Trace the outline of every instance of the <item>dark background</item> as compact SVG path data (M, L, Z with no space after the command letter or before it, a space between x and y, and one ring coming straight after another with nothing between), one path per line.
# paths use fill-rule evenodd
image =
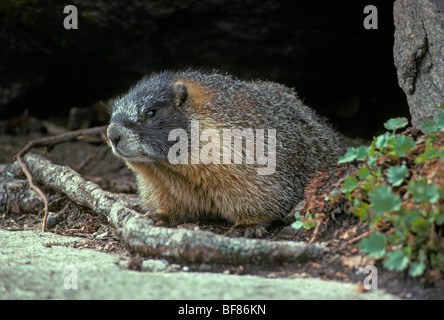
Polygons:
M392 116L408 116L407 100L398 85L393 59L393 1L386 0L372 1L351 0L335 1L272 1L258 0L244 1L224 0L202 1L138 1L134 0L112 1L72 1L62 4L58 1L29 1L3 0L0 5L0 119L9 119L21 115L26 108L31 115L41 118L67 115L71 107L89 107L98 100L105 100L123 93L143 75L167 69L193 68L218 69L244 79L260 78L279 82L296 89L302 99L321 114L328 117L334 125L349 136L370 138L383 130L382 124ZM69 4L75 5L79 11L78 30L65 30L63 7ZM370 3L378 8L378 30L367 30L363 27L364 7Z

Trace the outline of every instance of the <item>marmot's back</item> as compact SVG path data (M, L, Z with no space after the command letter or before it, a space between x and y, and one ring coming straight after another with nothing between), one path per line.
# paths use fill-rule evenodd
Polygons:
M343 149L339 136L324 120L300 101L293 90L275 83L263 81L242 81L226 75L200 73L192 70L174 73L164 72L142 80L124 96L116 100L108 133L114 153L125 161L137 175L140 195L143 201L159 208L157 212L158 224L173 225L190 220L199 220L202 216L213 217L223 217L235 223L232 232L260 236L271 221L280 219L288 213L294 204L303 199L305 186L317 171L327 170L335 164ZM233 136L244 134L243 144L236 144Z

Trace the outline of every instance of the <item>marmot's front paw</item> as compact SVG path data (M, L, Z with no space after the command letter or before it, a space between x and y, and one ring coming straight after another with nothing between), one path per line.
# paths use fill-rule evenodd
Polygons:
M175 227L184 222L181 220L173 217L175 216L163 209L158 209L149 217L152 219L156 226Z
M234 225L233 227L228 230L226 234L229 236L238 237L257 238L261 238L265 235L266 231L266 230L263 226L257 225Z

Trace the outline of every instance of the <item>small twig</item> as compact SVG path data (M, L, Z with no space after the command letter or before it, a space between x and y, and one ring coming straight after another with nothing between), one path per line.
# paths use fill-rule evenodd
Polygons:
M319 232L319 228L322 222L320 219L318 222L317 220L317 223L311 239L310 238L309 244L313 243L317 236Z
M84 129L63 133L55 136L47 137L31 141L28 143L26 145L15 157L22 170L25 174L29 182L30 187L38 193L42 198L44 202L44 214L42 226L42 231L45 231L49 209L48 200L42 190L34 184L32 175L29 170L28 166L23 161L22 157L29 151L33 148L38 147L47 147L56 145L60 143L83 138L86 136L92 135L99 134L104 138L107 125L99 127Z
M88 240L78 243L77 243L72 247L76 248L80 248L78 247L84 246L90 244L94 242L94 240Z
M370 235L373 231L371 230L366 232L365 232L358 236L354 238L349 240L348 243L350 244L358 241Z
M45 211L43 219L42 227L42 231L45 231L48 213L49 212L48 207L48 200L47 198L41 189L34 184L32 175L29 170L27 166L23 161L21 156L17 155L16 157L18 163L25 174L28 180L30 187L38 193L42 198L44 202L44 211Z
M23 157L27 152L33 148L38 147L44 147L53 146L60 143L78 139L83 138L86 136L98 134L102 136L106 130L107 126L100 126L102 127L97 127L86 129L82 129L64 133L54 136L47 137L31 141L15 156L18 157Z
M249 264L275 264L281 262L301 262L319 256L325 248L325 244L304 244L299 242L285 241L270 241L262 239L231 238L206 231L156 227L151 219L138 213L130 202L116 194L101 189L98 185L86 180L79 174L68 167L55 165L43 157L33 154L27 154L24 159L31 169L34 179L50 188L66 195L79 206L86 207L98 214L103 215L113 226L117 228L122 241L127 247L131 254L139 253L141 257L152 257L175 261L197 263L212 263L236 265Z
M70 203L68 202L61 211L58 212L57 216L59 216L65 212L68 207Z

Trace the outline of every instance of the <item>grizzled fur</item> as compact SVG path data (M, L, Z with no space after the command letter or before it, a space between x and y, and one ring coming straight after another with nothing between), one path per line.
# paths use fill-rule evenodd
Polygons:
M231 233L260 237L272 221L281 219L291 210L292 206L303 199L305 186L317 171L329 170L344 151L340 136L320 117L312 110L301 102L293 90L275 83L263 81L242 81L227 75L189 71L160 73L142 80L125 95L115 101L108 133L113 152L127 163L128 167L136 173L141 198L144 203L158 208L156 218L158 225L173 226L185 221L195 221L205 217L222 217L234 223ZM169 148L176 142L167 140L171 129L181 128L190 133L190 120L199 120L202 130L210 128L220 131L224 128L235 129L276 129L276 171L270 175L258 175L255 164L170 164L167 157Z

